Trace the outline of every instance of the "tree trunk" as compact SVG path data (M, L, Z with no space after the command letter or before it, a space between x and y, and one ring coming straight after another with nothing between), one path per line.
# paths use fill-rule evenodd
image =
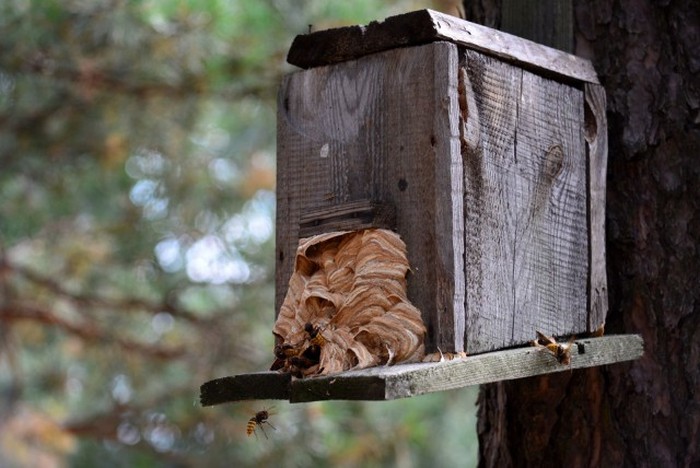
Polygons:
M700 466L700 23L699 2L635 0L573 0L572 16L559 19L573 22L575 53L591 59L608 94L609 149L607 209L607 242L610 301L606 333L640 333L645 341L645 356L635 362L482 386L479 399L480 466L665 466ZM519 14L506 13L512 0L465 0L466 19L542 41L541 18L529 18L530 26L514 25L512 21L528 21L527 13L537 15L537 9L521 9Z

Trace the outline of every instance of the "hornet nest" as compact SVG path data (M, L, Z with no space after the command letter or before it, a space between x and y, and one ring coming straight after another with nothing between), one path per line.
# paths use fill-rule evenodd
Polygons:
M405 244L395 232L382 229L368 229L354 232L334 232L301 239L296 255L295 270L290 279L288 290L273 330L276 340L274 352L276 359L270 370L289 372L298 377L321 374L331 374L347 370L403 362L420 361L424 355L424 340L426 329L419 310L408 301L406 291L406 275L409 269Z

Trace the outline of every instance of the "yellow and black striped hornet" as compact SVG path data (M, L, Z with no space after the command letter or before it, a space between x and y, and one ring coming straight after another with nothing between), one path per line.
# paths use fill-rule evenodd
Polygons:
M571 348L574 343L575 336L571 336L566 344L559 343L552 337L550 337L536 330L537 339L532 342L533 345L541 349L545 349L554 356L559 363L563 365L570 365L571 361Z
M274 350L275 360L271 366L269 370L278 370L283 368L288 364L288 360L298 355L301 349L295 347L290 344L283 343L275 345Z
M322 328L314 325L309 322L307 322L304 327L305 332L309 335L309 340L311 344L319 347L323 347L327 341L322 334Z
M248 421L246 428L246 433L249 437L254 434L257 436L256 428L260 428L265 436L266 440L268 438L266 432L264 431L263 424L267 424L275 430L277 429L269 422L268 418L274 413L267 409L264 409L259 411L252 417Z
M328 343L322 332L326 326L315 326L310 322L306 322L303 329L307 336L298 343L294 344L288 343L279 343L275 345L274 350L275 359L269 370L276 370L289 373L298 378L302 378L306 373L311 372L313 367L319 365L322 347Z

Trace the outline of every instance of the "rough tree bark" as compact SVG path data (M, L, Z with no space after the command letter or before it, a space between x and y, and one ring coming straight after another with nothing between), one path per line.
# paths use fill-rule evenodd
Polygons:
M610 301L606 333L640 333L645 340L645 357L631 363L482 386L479 399L480 466L665 466L700 467L700 205L700 2L677 0L573 0L572 20L576 54L592 59L608 97L609 151L607 209L607 242ZM514 32L514 26L506 24L510 0L469 0L464 2L468 20Z

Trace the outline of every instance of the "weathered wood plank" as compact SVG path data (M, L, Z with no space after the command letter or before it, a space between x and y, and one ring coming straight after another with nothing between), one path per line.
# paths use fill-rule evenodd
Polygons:
M266 372L226 377L210 381L201 386L200 401L204 407L234 401L257 399L288 399L292 402L306 402L320 400L388 400L500 381L516 379L575 369L605 365L637 359L643 355L643 341L640 335L613 335L597 338L577 339L571 349L571 365L561 365L549 352L530 346L472 356L462 359L433 363L419 363L377 367L327 376L293 380L290 375L273 372Z
M590 264L588 329L592 331L605 322L608 309L608 299L606 270L605 227L606 176L607 164L608 142L606 108L606 98L604 88L598 85L586 84L585 89L585 126L584 133L587 144L587 153L589 184L588 226L590 235L589 252Z
M619 335L577 340L572 348L570 366L562 365L550 354L540 349L529 347L500 351L468 357L464 359L435 363L422 363L373 368L317 378L296 380L292 382L291 402L302 402L339 399L350 400L387 400L415 396L428 393L499 381L516 379L551 373L604 365L637 359L643 355L643 341L640 335Z
M233 401L260 399L291 399L291 375L277 372L261 372L256 373L225 377L205 382L200 388L200 402L202 406L210 406Z
M586 171L583 136L583 93L579 89L547 79L471 50L465 50L463 59L466 117L463 116L463 145L465 168L465 193L467 302L466 307L467 321L466 352L481 352L526 343L535 327L558 334L586 332L588 263Z
M300 220L300 227L299 236L303 238L328 232L358 230L369 228L382 228L392 230L396 230L396 216L395 207L367 200L359 200L314 211L303 213Z
M463 227L461 159L459 143L457 90L456 81L458 55L455 44L438 42L408 49L397 49L329 67L316 68L287 76L280 88L278 114L278 153L276 311L280 308L291 275L302 221L319 212L341 209L349 203L364 201L395 207L397 231L407 245L412 274L408 278L409 300L421 310L429 332L427 347L432 350L439 346L446 351L462 346L464 305L460 295L464 292L463 240L452 236L452 231Z
M514 280L513 276L515 233L515 220L511 218L513 211L508 205L514 201L515 141L517 118L517 103L520 93L522 71L500 61L477 52L466 50L462 58L461 87L463 91L462 112L465 190L465 212L466 324L465 351L470 354L512 346L514 302Z
M381 22L373 22L365 26L352 26L315 32L297 36L290 49L287 60L291 64L306 68L336 63L395 48L446 40L494 56L525 68L536 70L540 73L552 74L570 79L593 83L599 83L593 67L588 60L505 33L481 26L455 17L430 10L421 10L388 18Z
M460 351L464 350L466 285L464 263L464 214L463 159L460 139L458 89L458 48L449 48L449 53L437 54L433 64L434 89L432 130L430 136L432 152L422 155L421 167L416 168L413 177L417 179L425 174L426 169L432 168L432 181L424 188L434 193L433 239L434 247L428 256L416 259L413 272L416 276L421 274L418 268L430 265L435 271L435 296L431 303L435 314L433 335L435 343L425 347L429 353L439 348L446 351ZM411 211L405 213L402 233L414 230L417 223L425 217L423 210L417 210L410 202ZM413 286L409 276L408 288ZM420 289L424 284L416 284Z
M515 295L512 344L520 344L529 341L534 328L550 334L574 334L590 331L587 326L588 241L586 167L585 144L583 138L583 92L579 89L523 71L521 93L516 102L518 116L515 137L516 143L513 199L508 203L513 212L510 218L515 221L514 252L514 275Z

